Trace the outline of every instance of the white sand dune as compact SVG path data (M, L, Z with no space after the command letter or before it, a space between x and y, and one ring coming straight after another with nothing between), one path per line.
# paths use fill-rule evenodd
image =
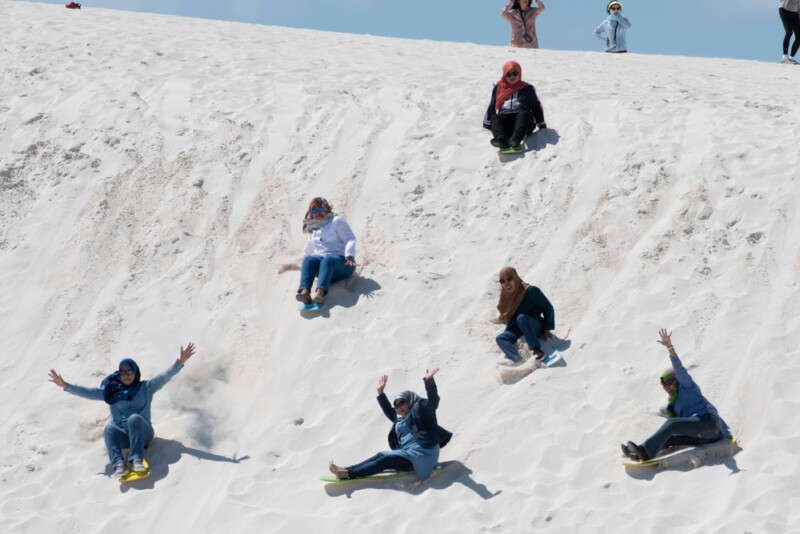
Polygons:
M4 343L0 358L0 515L3 532L590 532L800 532L797 484L800 473L800 349L800 156L800 69L747 61L526 50L328 33L0 0L0 329ZM656 380L669 361L655 339L661 326L673 329L676 347L705 393L738 435L742 450L732 458L644 474L627 472L620 463L619 442L647 437L662 421L651 414L666 400ZM65 394L45 379L53 367L70 382L95 386L124 356L134 357L148 378L165 369L190 339L199 347L195 359L154 398L153 415L157 438L151 478L122 489L111 478L102 438L108 407ZM440 458L448 467L425 485L402 479L383 484L325 486L328 461L351 464L385 448L389 426L374 399L377 378L388 372L390 394L409 388L423 393L422 375L439 365L440 423L456 434ZM498 325L490 323L498 293L497 274L502 265L515 265L525 280L541 287L556 306L556 334L571 342L562 367L538 370L509 386L495 380ZM304 241L300 223L309 199L325 195L359 236L360 277L331 292L332 309L314 319L296 313L297 271L278 272L279 265L298 261ZM551 130L528 137L525 156L500 161L479 124L502 63L515 58L540 95Z

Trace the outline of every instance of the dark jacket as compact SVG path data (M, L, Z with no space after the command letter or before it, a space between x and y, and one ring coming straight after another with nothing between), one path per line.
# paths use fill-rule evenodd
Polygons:
M532 85L527 86L508 98L517 98L523 109L529 111L534 118L534 122L538 126L545 123L542 106ZM487 129L491 129L491 120L497 113L495 109L497 88L498 86L496 83L492 91L491 99L483 120L483 127Z
M439 426L437 422L436 411L440 399L434 379L424 380L428 399L423 398L414 404L404 419L410 431L423 448L430 448L436 445L443 447L451 440L452 433ZM398 414L384 393L376 397L386 416L394 423L388 437L390 448L395 451L399 446L399 441L395 430L395 426L398 420Z
M507 324L506 331L516 326L516 320L519 314L524 314L542 319L545 330L554 330L554 308L550 302L539 288L531 285L526 291L525 296L511 319Z

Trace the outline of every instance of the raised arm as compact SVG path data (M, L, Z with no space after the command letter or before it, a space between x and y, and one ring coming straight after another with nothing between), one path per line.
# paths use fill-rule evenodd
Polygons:
M68 384L55 370L50 369L49 380L69 393L90 400L104 400L104 390L100 388L90 388Z
M427 403L426 407L431 411L435 411L438 407L440 399L435 381L433 377L439 371L438 367L431 371L427 371L424 380L427 396Z
M194 355L195 349L194 343L190 342L185 348L181 346L179 358L165 371L147 381L148 390L154 393L160 389L173 377L182 369L184 364Z
M512 21L512 17L509 13L509 9L513 6L514 2L514 0L510 0L508 4L502 8L501 12L501 16L506 20L510 22Z
M675 371L675 375L679 385L686 386L690 386L694 384L693 380L686 369L683 365L674 348L671 339L671 334L672 333L663 328L659 330L660 339L657 341L668 349L672 366Z
M384 375L379 379L377 388L378 394L377 399L384 413L392 422L396 421L397 417L396 411L384 393L385 386L388 379L388 375Z
M537 0L537 8L535 8L535 14L537 17L544 11L546 7L545 7L544 3L539 0Z

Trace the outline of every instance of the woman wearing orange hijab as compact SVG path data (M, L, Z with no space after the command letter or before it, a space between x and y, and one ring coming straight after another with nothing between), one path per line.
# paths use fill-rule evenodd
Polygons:
M550 331L554 329L554 310L552 305L540 289L523 282L513 267L505 267L500 271L499 280L501 287L501 293L497 308L500 314L500 320L506 323L506 330L496 337L497 344L505 354L511 365L524 363L515 346L516 341L524 335L529 348L540 360L544 355L538 340L539 335L549 339L552 335Z
M502 67L503 75L493 88L490 102L483 121L483 127L491 130L493 134L492 145L499 148L518 147L522 144L525 136L533 132L535 127L547 129L541 104L536 94L535 88L527 82L522 81L522 70L520 64L514 61L509 61Z

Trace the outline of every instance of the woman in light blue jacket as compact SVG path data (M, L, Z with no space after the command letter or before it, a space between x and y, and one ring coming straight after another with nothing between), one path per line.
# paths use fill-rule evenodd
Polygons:
M607 6L608 17L594 30L593 34L599 39L606 43L606 47L605 51L608 53L627 53L626 35L627 31L631 26L630 20L620 14L623 7L619 1L613 0Z
M669 402L665 413L669 418L655 433L640 445L630 441L621 446L623 453L631 459L645 461L657 456L662 449L676 445L697 445L710 443L730 434L730 430L715 408L703 395L699 387L693 380L677 355L671 341L671 334L662 328L659 332L661 338L658 342L667 347L673 368L661 375L661 385L670 396Z
M86 387L69 384L54 370L50 370L49 380L62 388L68 393L87 399L105 401L110 406L111 423L104 428L104 438L115 478L127 474L127 467L121 452L122 448L130 448L128 459L134 472L143 472L147 470L143 463L144 449L154 438L150 408L153 395L181 370L186 362L194 354L195 348L193 343L189 343L185 349L181 347L180 356L166 371L149 380L142 381L139 367L132 359L126 358L121 361L117 371L106 377L99 388Z

